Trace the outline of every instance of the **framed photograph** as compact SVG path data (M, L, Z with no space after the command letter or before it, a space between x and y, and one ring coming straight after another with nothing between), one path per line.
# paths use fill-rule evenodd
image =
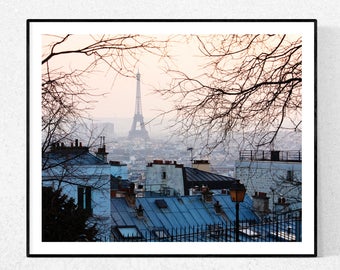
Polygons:
M317 256L316 200L317 162L316 104L317 83L316 62L317 40L317 20L47 20L27 20L27 256L34 257L54 256L139 257L162 257L295 256Z

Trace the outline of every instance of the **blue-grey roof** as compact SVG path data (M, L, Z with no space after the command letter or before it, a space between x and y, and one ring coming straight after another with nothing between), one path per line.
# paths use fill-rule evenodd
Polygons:
M111 203L112 233L113 237L113 241L177 241L201 241L205 242L216 241L235 241L235 205L231 200L229 196L224 194L214 195L213 201L209 203L203 202L200 196L166 197L153 197L137 198L136 207L132 207L128 206L124 198L112 198ZM260 220L251 210L251 199L247 195L244 202L240 204L240 218L239 237L240 241L249 242L274 242L301 241L301 209L277 216L274 220L268 216L264 220ZM222 208L223 214L216 214L214 210L214 204L218 201ZM144 210L142 219L137 217L136 210L140 204Z
M136 226L142 234L146 234L156 228L163 228L170 232L177 229L204 226L211 224L221 224L221 225L235 221L235 204L231 201L230 196L224 194L214 195L213 201L208 203L202 201L201 196L163 197L144 197L136 199L136 207L141 205L144 210L144 219L137 218L135 208L128 206L124 198L112 198L111 203L111 208L112 226ZM240 204L240 219L244 219L257 221L258 217L251 211L251 201L250 197L246 196L245 201ZM218 200L221 206L224 214L215 214L214 205Z
M229 177L200 170L195 168L185 167L184 170L185 176L186 174L186 179L187 181L200 182L208 182L208 183L213 181L224 182L231 182L235 181L235 178Z
M189 189L198 186L206 185L210 189L226 189L230 188L230 185L235 182L236 178L229 177L208 172L197 169L196 168L184 167L183 169L184 187L185 191L185 195L189 195Z
M43 167L52 167L58 165L75 165L79 166L90 165L101 165L108 164L89 152L87 147L71 148L70 147L64 149L53 151L47 152L43 154Z

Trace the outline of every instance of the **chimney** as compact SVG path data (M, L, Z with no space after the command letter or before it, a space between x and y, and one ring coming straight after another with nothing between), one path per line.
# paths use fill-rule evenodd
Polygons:
M207 202L212 202L213 196L213 192L210 191L208 187L209 186L202 186L201 192L202 198L201 196L202 200L202 201Z
M189 189L189 195L191 195L189 196L196 195L200 194L200 190L199 186L195 186Z
M125 199L128 205L132 207L134 207L136 202L136 193L134 191L134 185L135 184L131 183L129 188L125 195Z
M221 214L222 212L222 208L219 202L220 201L216 201L216 203L214 205L214 209L216 213L217 214Z
M125 198L128 205L132 207L135 206L136 199L135 195L136 195L135 193L131 194L130 193L126 193Z
M104 143L105 137L101 137L101 141L100 146L95 154L96 154L96 158L97 157L106 163L107 163L107 160L108 152L106 152L106 145Z
M129 193L132 193L130 194L134 193L135 188L135 184L134 183L130 183L129 188Z
M269 207L269 197L267 197L267 194L263 192L254 192L256 193L252 196L253 200L253 210L260 216L262 216L267 214L270 212Z
M192 165L192 169L193 168L203 171L207 172L211 172L210 165L209 161L207 160L194 160Z
M138 208L135 208L137 217L139 218L143 218L143 214L144 210L141 204L139 204Z
M284 197L279 197L277 203L276 202L274 206L275 208L274 212L278 213L285 210L289 207L290 204L288 203Z

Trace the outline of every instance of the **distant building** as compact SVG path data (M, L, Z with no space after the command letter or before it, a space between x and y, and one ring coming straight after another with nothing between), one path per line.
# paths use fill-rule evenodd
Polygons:
M302 158L300 151L258 151L241 151L240 153L239 160L235 162L235 178L240 179L241 181L246 187L248 195L253 197L255 203L260 205L263 213L268 213L269 209L273 212L287 211L291 208L297 208L301 207L301 196L302 176L301 172Z
M216 174L210 172L209 161L194 161L193 168L189 167L184 167L183 164L179 164L175 161L154 160L153 162L148 163L146 170L146 189L151 192L169 196L180 195L180 196L187 195L191 195L196 192L201 190L202 186L208 187L211 190L219 190L219 192L228 188L236 179Z

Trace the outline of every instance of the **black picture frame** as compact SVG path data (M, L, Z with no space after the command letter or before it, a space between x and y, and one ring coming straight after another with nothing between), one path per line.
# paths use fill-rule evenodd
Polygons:
M192 20L178 19L174 20L166 19L149 20L145 19L133 19L119 20L103 19L99 20L85 19L76 19L78 20L64 19L60 20L54 19L28 19L26 26L26 39L27 37L26 50L27 90L26 94L27 100L27 116L26 120L27 138L27 151L26 210L26 255L29 257L313 257L317 256L317 142L317 21L314 19L288 19L266 20L259 19L235 20L220 19L212 20L202 19ZM39 133L35 126L39 115L32 113L33 103L35 95L31 94L37 90L31 86L37 79L34 63L40 55L32 54L33 50L39 46L35 37L41 33L37 26L42 25L46 25L53 26L62 24L71 25L79 25L86 24L112 24L119 23L128 24L149 23L172 24L180 25L187 23L200 23L211 24L215 23L226 24L245 24L250 26L258 23L260 26L272 24L278 25L283 24L291 24L295 27L306 27L303 33L308 32L313 43L305 45L311 47L308 56L312 64L310 75L304 76L304 81L308 80L313 89L313 98L307 102L312 104L310 105L314 112L310 115L308 131L313 133L313 138L306 146L313 149L313 155L310 162L303 167L310 165L313 169L313 181L309 181L308 185L312 185L312 197L309 201L313 204L307 205L308 209L303 208L303 214L310 213L309 222L311 222L312 231L302 237L303 239L310 238L308 252L301 248L299 252L279 252L265 253L251 252L247 248L245 253L241 252L237 254L217 253L210 253L207 246L206 252L201 251L197 253L187 252L167 252L166 249L161 252L156 254L151 252L144 253L124 252L118 254L108 253L98 253L96 249L100 243L82 243L82 245L88 244L89 249L85 251L73 248L71 252L67 249L62 248L70 244L66 242L58 246L59 253L54 250L41 252L41 248L36 248L37 241L35 240L37 233L32 231L34 226L32 222L36 216L32 213L37 211L37 204L32 202L34 190L35 186L31 184L34 179L37 164L33 158L34 154L37 153L32 141ZM268 250L266 247L262 250Z

